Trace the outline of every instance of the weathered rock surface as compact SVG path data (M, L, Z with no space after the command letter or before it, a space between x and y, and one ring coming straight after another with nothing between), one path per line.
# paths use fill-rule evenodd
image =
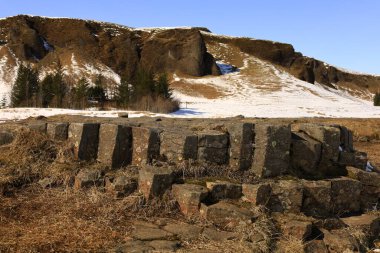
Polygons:
M363 210L372 210L376 209L376 207L380 206L380 175L376 173L367 172L353 167L348 167L348 177L359 181L362 185L361 196L360 201L361 199L361 206Z
M242 208L232 204L224 202L220 202L218 203L207 207L205 211L204 216L207 220L213 223L218 226L225 227L233 227L237 225L242 222L243 223L251 223L255 215L250 211L244 208Z
M291 131L289 126L257 124L255 127L255 149L252 168L253 173L258 177L275 177L283 174L288 171L289 166L291 138Z
M291 180L282 180L272 184L272 193L268 203L268 208L273 212L280 212L299 213L301 210L303 199L303 187L299 182Z
M102 184L103 182L101 176L102 178L102 172L98 170L84 169L83 169L76 175L74 185L74 189L80 189L85 187L98 186Z
M153 159L158 157L160 153L160 139L158 131L154 129L138 127L132 127L132 165L142 165L151 162Z
M128 165L131 163L132 157L132 131L131 127L121 125L109 124L101 124L99 131L99 145L97 157L98 161L108 165L113 168L116 168Z
M216 202L225 199L239 199L242 195L242 186L241 184L237 184L224 181L216 181L212 182L206 182L206 187L209 189L210 193L207 199L211 202Z
M174 179L173 171L169 168L159 167L154 167L149 165L145 165L139 172L139 184L138 182L140 192L148 199L154 197L159 197L163 195L166 191L170 189L173 183Z
M320 177L318 169L318 166L321 158L322 146L321 142L317 141L316 140L301 132L302 133L292 133L291 158L291 166L294 171L303 175L313 176Z
M74 151L76 158L87 161L96 159L97 155L98 148L99 134L99 124L93 123L71 123L69 127L68 134L68 140L74 144Z
M332 205L331 196L331 182L327 181L302 181L304 197L302 207L302 212L308 215L316 217L325 217L329 215L331 210Z
M204 187L199 185L189 184L174 184L172 187L172 192L174 197L177 201L180 207L182 213L187 216L191 216L198 215L200 206L202 201L206 198L208 194L208 190Z
M331 179L331 194L332 212L336 214L349 213L353 213L361 211L360 205L360 201L362 186L359 181L347 178L339 178L337 179Z
M121 198L127 196L137 190L138 184L136 180L134 179L128 178L128 177L124 175L120 175L113 178L112 179L108 178L105 183L106 183L105 187L106 187L107 192L114 194L116 198Z
M244 198L250 202L251 202L258 206L259 205L266 206L268 203L270 199L272 192L272 188L270 184L267 184L263 183L261 184L243 184L242 187L242 192L244 196Z
M242 123L240 124L235 124L227 125L228 132L230 137L230 150L229 154L230 160L230 168L238 170L246 170L250 169L253 160L254 144L254 139L255 135L254 130L254 124L250 123Z
M340 166L338 163L339 157L339 153L341 142L340 129L336 127L327 126L323 125L311 124L301 124L298 129L322 144L321 157L318 168L318 172L325 176L343 176L347 173L344 166Z
M228 153L229 138L227 134L214 131L214 132L211 131L207 132L198 134L198 160L203 162L207 162L217 164L227 164L229 160Z
M322 231L324 235L324 239L323 240L326 245L328 249L328 252L336 253L345 252L358 252L359 250L359 245L356 239L351 235L350 235L348 231L343 229L341 230L330 230L332 231L322 230Z
M47 132L48 136L55 140L63 141L67 139L68 137L68 130L69 124L67 123L48 123L47 126Z
M161 157L162 156L170 162L174 162L178 163L184 160L192 159L193 160L197 160L198 152L198 137L191 132L187 133L182 129L176 129L172 130L169 130L161 132L160 137L161 141L160 150Z
M13 134L9 132L5 131L0 131L0 146L8 144L12 142L13 142L14 138Z

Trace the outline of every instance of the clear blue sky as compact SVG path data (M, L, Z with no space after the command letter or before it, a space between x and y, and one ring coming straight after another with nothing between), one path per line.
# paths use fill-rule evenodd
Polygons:
M380 74L380 1L376 0L246 0L242 1L224 0L215 1L211 0L194 0L188 1L174 0L62 0L0 0L0 18L20 14L28 14L58 17L70 17L108 21L135 27L170 26L204 26L216 33L221 34L252 37L290 43L299 51L305 55L314 57L334 65L358 71L376 74Z

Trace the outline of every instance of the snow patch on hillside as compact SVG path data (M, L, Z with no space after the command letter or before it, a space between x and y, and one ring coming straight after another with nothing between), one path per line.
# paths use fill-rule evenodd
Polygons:
M5 48L8 50L10 56L14 58L16 65L14 65L10 64L10 59L9 59L7 54L4 54L0 59L0 101L6 100L5 101L7 105L10 103L10 98L12 86L15 81L17 74L18 66L18 62L12 51L7 47L5 46L0 46L0 50L1 50Z
M297 79L286 72L279 69L274 66L254 57L248 57L245 64L260 64L264 70L275 74L276 78L266 80L252 78L241 73L237 72L215 77L197 78L184 78L181 80L189 85L208 85L225 94L225 96L215 99L208 99L201 97L190 96L177 90L173 92L174 96L182 102L182 106L188 106L183 110L176 113L177 116L205 117L227 117L239 115L243 115L249 117L320 117L375 118L380 117L380 107L374 107L371 101L364 100L353 96L346 90L337 90L318 84L311 84Z

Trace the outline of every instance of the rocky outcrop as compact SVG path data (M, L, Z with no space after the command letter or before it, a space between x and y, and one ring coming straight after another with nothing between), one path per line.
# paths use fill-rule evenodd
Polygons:
M218 75L220 72L212 55L208 53L202 36L199 29L141 30L137 30L124 26L100 22L66 18L48 18L20 15L0 20L1 31L0 36L1 45L8 47L19 61L32 62L40 67L51 68L59 63L63 66L74 64L71 58L74 54L76 61L83 61L83 65L90 66L100 64L121 76L132 77L139 66L158 72L166 72L170 73L177 72L193 76L201 76L211 74Z
M274 64L282 66L287 71L298 79L311 83L320 83L333 88L335 84L350 88L354 87L368 90L373 93L377 92L380 85L380 77L376 76L355 74L347 72L325 63L316 59L304 56L300 53L295 51L292 45L284 43L248 38L241 38L220 36L216 36L210 33L204 32L204 36L207 43L212 42L218 42L223 43L237 47L243 52Z

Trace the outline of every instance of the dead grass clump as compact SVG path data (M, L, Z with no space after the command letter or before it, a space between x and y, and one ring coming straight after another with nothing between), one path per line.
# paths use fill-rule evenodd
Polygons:
M129 105L131 106L128 107L133 110L142 111L148 111L156 113L171 113L176 111L179 110L180 106L180 102L178 100L172 99L166 99L159 96L157 97L147 96L145 96Z
M50 163L54 161L57 156L58 150L59 149L58 144L48 138L47 136L35 131L23 128L18 131L18 132L13 143L6 147L2 148L2 152L0 152L0 160L3 168L2 168L0 176L0 182L12 184L21 184L24 182L29 182L38 177Z
M69 188L58 188L43 190L34 185L18 191L10 198L1 197L0 216L0 252L72 252L85 251L96 252L108 250L123 241L130 228L129 221L126 215L123 203L116 201L111 197L95 188L89 191L74 192Z
M135 218L143 219L148 220L152 219L154 220L158 217L168 217L173 218L177 217L177 218L181 217L180 212L178 205L176 201L169 191L160 198L147 199L142 195L138 193L129 196L123 199L125 206L125 210L127 214Z
M277 247L276 252L281 253L304 253L304 244L303 240L295 238L296 237L282 237L277 243Z

